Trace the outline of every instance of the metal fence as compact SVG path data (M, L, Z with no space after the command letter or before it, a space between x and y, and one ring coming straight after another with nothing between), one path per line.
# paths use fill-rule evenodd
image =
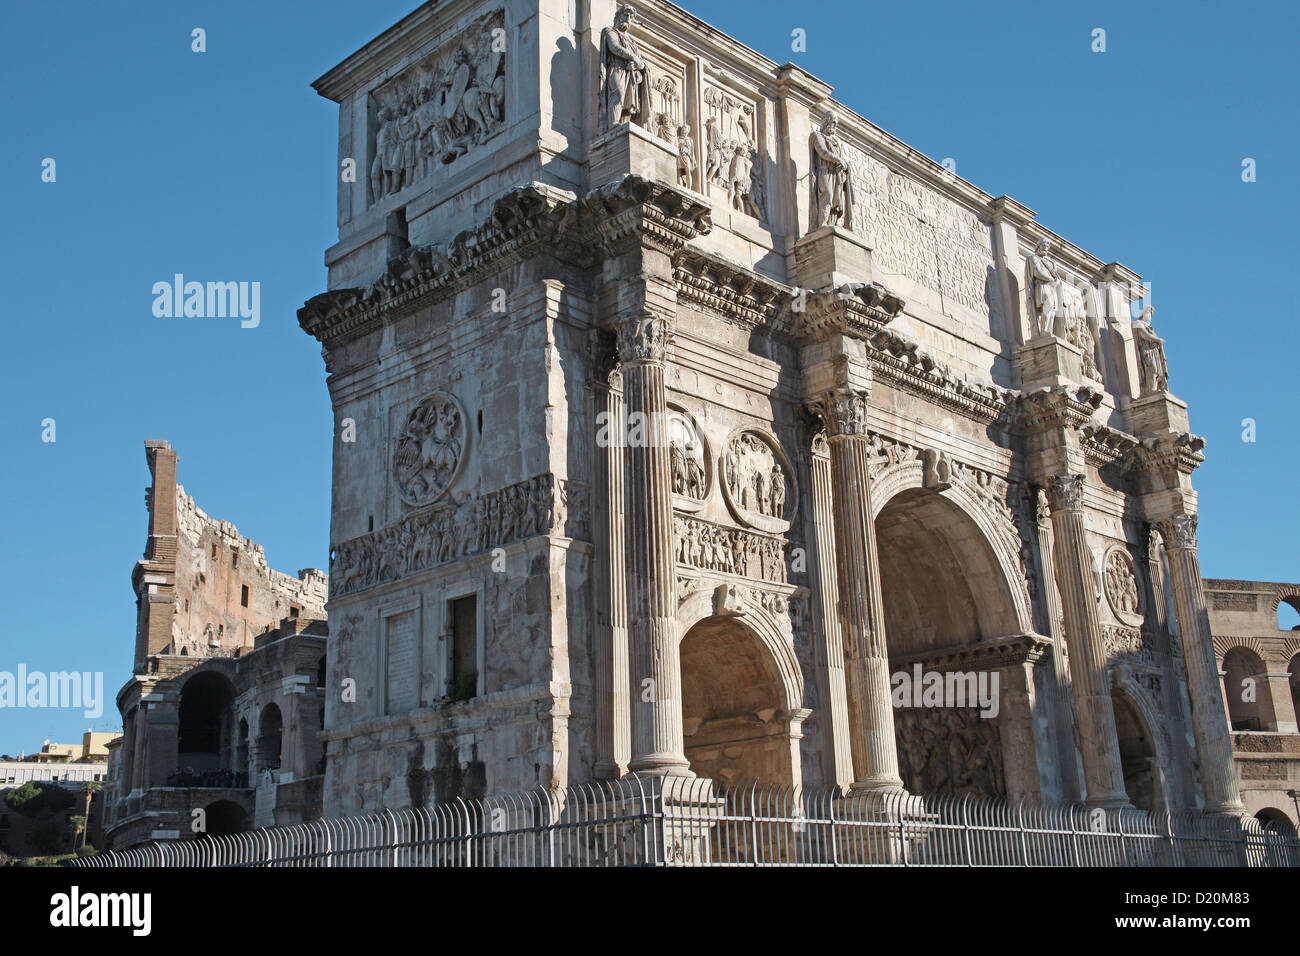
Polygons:
M709 779L647 779L634 776L621 781L464 800L423 808L410 808L190 840L154 842L77 860L75 866L324 866L890 866L1300 866L1300 839L1248 817L1087 809L1076 806L1051 808L971 797L892 795L759 787L721 791Z

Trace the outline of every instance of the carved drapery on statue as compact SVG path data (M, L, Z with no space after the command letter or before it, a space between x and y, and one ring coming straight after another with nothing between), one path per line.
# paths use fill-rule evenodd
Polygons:
M1089 319L1085 292L1070 282L1051 256L1051 243L1044 237L1037 244L1033 253L1026 257L1025 270L1025 283L1034 336L1053 335L1060 337L1080 349L1083 376L1100 381L1100 373L1095 361L1095 339Z
M601 33L600 125L603 132L626 122L631 122L648 129L652 119L652 79L648 64L642 59L637 43L631 32L635 14L631 7L624 5L616 12L613 26L604 28Z
M506 49L503 11L495 11L453 40L383 85L374 94L377 125L369 172L371 202L401 191L467 152L505 125Z
M837 226L850 231L853 227L853 208L854 194L851 170L838 134L838 121L832 113L827 113L822 129L811 134L812 172L814 229L826 226Z
M1156 333L1151 323L1155 310L1153 306L1146 306L1132 323L1132 329L1137 355L1140 374L1140 389L1142 397L1168 391L1168 372L1163 340Z

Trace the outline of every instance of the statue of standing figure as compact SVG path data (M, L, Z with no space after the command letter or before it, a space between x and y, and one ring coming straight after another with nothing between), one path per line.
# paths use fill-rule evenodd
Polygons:
M1054 321L1061 308L1059 278L1055 264L1049 256L1051 242L1044 237L1037 244L1034 252L1026 259L1026 286L1030 293L1032 317L1035 337L1054 334Z
M600 124L602 130L609 130L625 122L632 122L647 128L651 120L651 79L648 64L641 58L639 49L631 31L634 12L630 6L622 5L616 13L613 26L604 28L601 34L601 81Z
M810 138L813 164L813 205L815 217L814 229L829 225L852 229L853 186L851 173L841 140L838 135L838 122L833 113L827 112L821 131L814 131Z
M1151 306L1146 306L1141 311L1139 317L1132 322L1132 328L1140 372L1140 388L1142 397L1168 391L1168 372L1163 340L1155 332L1151 322L1155 309Z

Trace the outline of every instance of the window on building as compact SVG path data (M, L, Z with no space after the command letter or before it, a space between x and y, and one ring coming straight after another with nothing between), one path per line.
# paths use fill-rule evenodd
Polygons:
M245 607L249 607L249 587L246 585L241 585L241 606Z
M290 605L289 614L289 618L295 618L299 617L300 612L300 608L295 605Z
M214 542L211 546L211 556L214 560L217 558L218 550L218 545Z
M454 700L465 700L473 697L477 694L478 673L477 596L467 596L449 602L449 614L451 625L451 678L449 682L449 696Z

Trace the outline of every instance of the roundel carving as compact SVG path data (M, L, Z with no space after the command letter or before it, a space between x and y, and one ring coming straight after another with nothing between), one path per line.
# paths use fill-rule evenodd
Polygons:
M466 457L466 427L464 413L458 401L449 393L438 391L421 401L410 413L396 441L393 465L393 475L400 496L406 504L418 507L435 502L447 492L459 473Z
M671 480L674 507L679 510L693 512L701 509L711 489L712 479L712 464L706 439L694 418L680 406L670 405L667 413Z
M1103 563L1103 590L1112 611L1118 620L1131 626L1140 626L1143 621L1141 593L1132 558L1124 548L1116 546L1106 552Z
M773 437L755 430L738 430L729 437L722 454L721 481L726 502L734 517L743 524L770 533L783 533L789 529L797 498L794 492L793 472L788 460Z

